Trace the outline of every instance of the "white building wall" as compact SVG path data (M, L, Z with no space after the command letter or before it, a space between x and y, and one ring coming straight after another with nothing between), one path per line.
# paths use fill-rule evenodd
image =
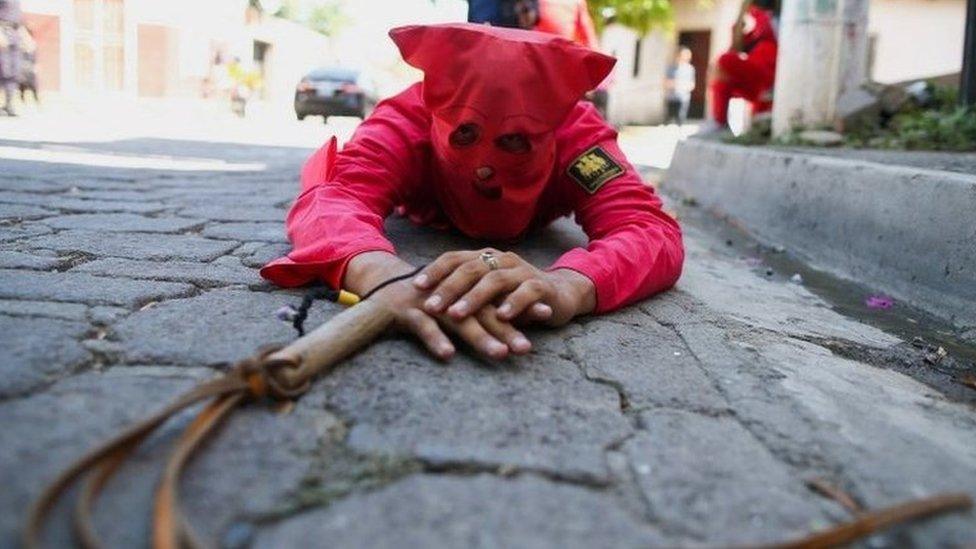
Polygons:
M263 22L252 29L251 40L258 40L272 44L266 60L265 86L266 96L272 101L291 104L296 86L302 77L312 69L329 64L332 48L329 38L294 22L276 18L266 18Z
M964 30L966 11L964 0L872 0L869 10L869 34L875 36L875 56L872 76L875 81L890 83L957 72L961 70Z
M670 44L671 39L665 32L657 30L642 39L639 63L635 77L635 64L637 35L632 30L616 25L612 25L605 29L601 42L602 49L617 58L608 99L607 116L611 123L620 125L627 124L654 124L663 121L665 114L663 82L671 49Z

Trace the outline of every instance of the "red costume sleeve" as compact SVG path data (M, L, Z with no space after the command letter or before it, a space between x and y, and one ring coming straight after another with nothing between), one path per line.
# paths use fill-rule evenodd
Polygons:
M418 187L420 174L424 173L422 149L429 140L429 115L423 107L417 85L379 104L373 114L359 126L351 140L337 153L334 137L305 163L301 175L301 190L285 221L293 250L287 256L270 263L260 270L263 277L278 285L288 287L303 285L313 280L322 280L334 288L340 287L347 262L358 253L379 250L394 253L394 247L383 234L383 223L396 204L404 202Z
M591 240L585 248L574 248L558 259L550 269L565 268L574 270L590 278L595 285L597 302L595 312L601 313L613 310L674 286L680 275L684 258L681 230L677 222L662 210L660 199L627 161L616 143L616 132L606 124L591 105L579 104L557 134L560 148L559 159L563 180L561 184L571 195L576 219ZM598 145L625 170L623 174L609 180L592 194L567 175L567 169L581 154Z

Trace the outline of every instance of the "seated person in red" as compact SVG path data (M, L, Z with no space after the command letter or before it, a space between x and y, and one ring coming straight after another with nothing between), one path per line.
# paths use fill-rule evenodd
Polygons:
M770 13L751 3L733 28L733 47L719 57L716 66L715 77L711 85L711 105L713 119L717 126L723 128L728 124L727 116L729 100L734 97L743 98L751 103L753 113L769 112L772 107L771 95L774 83L777 52L777 41Z
M469 237L495 242L510 241L571 213L591 239L587 247L569 250L551 266L533 266L514 253L489 250L447 252L410 279L387 285L371 297L395 310L399 327L418 336L434 356L447 360L455 350L445 331L453 333L486 356L496 359L529 352L531 344L516 326L525 321L561 325L578 315L611 311L671 287L680 275L684 254L679 224L662 210L660 200L625 159L616 142L616 132L580 97L603 79L614 65L614 59L549 34L468 24L401 27L390 32L405 61L425 72L424 81L379 104L340 152L334 138L311 157L302 170L300 193L285 221L294 251L262 268L261 275L280 286L299 286L317 279L362 295L385 281L411 272L415 268L398 257L384 233L384 219L396 211L425 226L453 227Z

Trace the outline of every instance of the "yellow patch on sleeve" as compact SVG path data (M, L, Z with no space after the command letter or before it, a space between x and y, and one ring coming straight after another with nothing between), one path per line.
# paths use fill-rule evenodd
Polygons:
M585 189L589 194L593 194L609 181L621 175L625 172L624 168L614 160L612 156L599 146L594 146L582 154L567 168L567 174Z

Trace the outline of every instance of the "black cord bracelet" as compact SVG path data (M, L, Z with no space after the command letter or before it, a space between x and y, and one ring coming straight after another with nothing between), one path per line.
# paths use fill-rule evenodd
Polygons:
M364 301L378 291L389 285L412 277L416 275L424 269L427 265L422 265L409 273L393 277L382 282L373 288L360 298Z

